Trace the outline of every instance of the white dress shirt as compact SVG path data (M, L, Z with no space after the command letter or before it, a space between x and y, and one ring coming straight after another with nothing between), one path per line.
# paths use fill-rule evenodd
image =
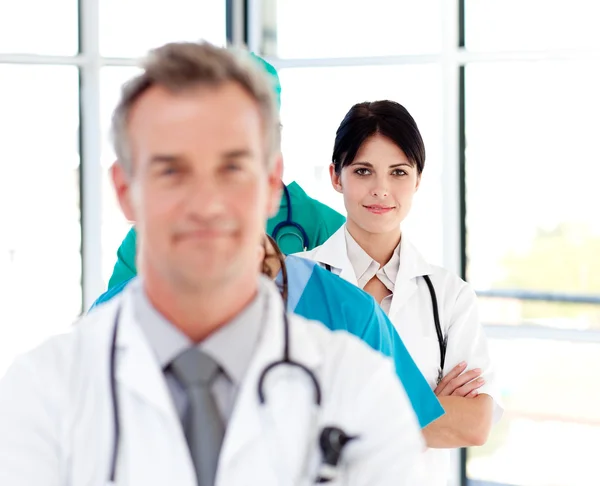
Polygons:
M215 331L196 346L207 354L220 365L223 371L212 384L212 391L225 426L229 422L238 392L261 335L263 322L265 318L267 301L264 289L259 287L259 292L249 305L229 323ZM134 302L134 311L137 319L151 346L162 369L180 419L184 416L187 406L187 395L183 388L167 366L181 353L194 345L188 337L175 327L161 314L157 311L148 299L143 289L141 278L131 284Z

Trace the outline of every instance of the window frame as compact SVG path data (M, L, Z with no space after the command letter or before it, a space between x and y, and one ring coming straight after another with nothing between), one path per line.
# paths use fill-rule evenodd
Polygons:
M64 65L77 67L79 74L79 111L80 123L79 138L80 168L79 172L81 243L82 275L81 279L82 293L81 312L85 312L105 290L105 282L102 275L102 207L103 209L101 150L102 143L100 93L100 77L102 68L110 66L125 67L136 67L138 59L134 58L115 58L102 56L100 52L100 0L78 0L78 49L76 55L68 56L0 53L0 63L5 64L32 65ZM243 5L246 1L226 0L226 34L229 43L241 43L235 37L233 25L243 18Z
M600 56L599 50L571 50L469 52L465 47L465 0L440 1L443 21L443 50L438 54L322 59L280 59L266 57L278 68L301 67L367 66L430 63L437 63L442 67L443 85L443 145L445 156L442 183L444 266L464 278L466 274L466 242L465 147L465 66L480 62L566 60L582 60L597 61ZM80 161L80 177L82 285L82 311L89 308L97 297L103 292L101 235L102 223L102 188L100 102L100 71L105 66L136 66L136 59L102 57L100 51L99 0L79 0L79 52L73 56L22 54L0 54L0 64L69 65L79 69ZM225 0L226 16L226 35L228 43L235 46L246 45L253 51L260 53L264 8L273 8L274 0ZM509 339L515 337L600 342L600 331L588 330L559 330L541 326L517 326L485 325L486 331L491 337ZM600 297L574 294L560 296L516 289L520 299L546 300L560 298L565 302L579 302L585 298L598 304ZM470 480L466 476L467 451L463 449L457 462L456 484L478 486L486 484L503 485ZM477 289L481 296L491 295L489 289Z
M443 70L443 144L445 156L442 178L443 228L444 249L443 266L465 278L467 269L466 182L466 149L465 118L466 98L465 67L470 64L485 62L563 60L597 60L600 52L579 50L570 50L469 52L465 46L465 0L455 0L451 2L442 1L443 33L443 46L440 54L308 59L310 58L284 59L265 56L276 68L314 67L371 66L428 63L439 63ZM600 330L560 330L543 326L508 326L484 324L486 334L492 338L509 339L516 338L549 339L582 342L600 342ZM245 16L240 40L256 52L260 52L264 13L262 9L266 3L275 4L277 0L242 0ZM600 297L574 294L554 294L517 289L513 292L523 300L560 300L564 302L581 302L600 303ZM455 486L510 486L503 484L472 480L467 477L467 462L468 450L463 448L458 453L454 465L456 469ZM491 289L476 289L478 295L503 297Z

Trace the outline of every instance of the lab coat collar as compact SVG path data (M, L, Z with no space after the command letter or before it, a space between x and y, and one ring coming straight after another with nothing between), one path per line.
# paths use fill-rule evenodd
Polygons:
M321 264L330 265L333 269L337 270L337 274L342 278L357 286L358 282L348 255L346 243L346 224L344 224L324 243L315 249L313 255L314 260Z
M337 269L341 277L357 286L357 279L348 255L346 240L346 224L344 224L322 245L313 250L312 259L324 265L330 265L333 269ZM395 288L394 295L398 290L398 286L405 282L413 280L420 276L427 275L433 273L433 267L427 262L405 234L403 233L400 246L400 260L399 271L395 283Z
M159 410L169 418L179 422L178 416L157 357L154 353L150 344L145 334L135 318L134 305L134 288L137 283L137 278L127 286L119 297L120 301L115 312L120 312L117 340L118 353L117 357L116 374L118 383L137 395L145 401Z
M395 284L389 315L392 320L395 315L412 296L416 291L418 287L416 278L426 275L432 274L434 269L424 258L404 233L401 238L400 249L400 262L399 269Z
M427 262L407 236L403 233L400 245L400 262L399 273L404 273L404 278L409 279L413 279L422 276L432 274L434 270L433 266Z

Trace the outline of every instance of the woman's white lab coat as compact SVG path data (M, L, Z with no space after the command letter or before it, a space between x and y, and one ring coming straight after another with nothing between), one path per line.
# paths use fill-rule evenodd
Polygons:
M72 332L56 337L19 359L0 382L0 484L15 486L76 486L106 484L113 445L113 409L110 402L109 367L110 339L117 309L121 305L117 353L117 381L121 426L121 443L118 459L117 484L194 486L197 481L180 422L160 368L133 314L131 294L126 291L78 322ZM257 380L265 366L282 358L283 344L282 304L276 289L269 281L269 312L257 350L240 389L221 452L216 484L220 486L249 485L273 486L313 484L320 461L318 435L324 426L335 425L360 437L346 446L342 480L331 484L358 485L420 485L423 444L414 414L390 362L350 335L331 332L318 323L290 315L291 357L316 372L324 396L321 409L313 405L314 390L308 377L299 368L279 367L270 374L265 383L266 405L258 404Z
M440 359L440 352L433 315L432 299L426 283L422 276L428 275L435 289L442 332L448 338L444 375L462 361L466 361L469 369L481 368L486 384L479 389L480 393L490 395L494 400L494 421L498 420L502 413L499 401L496 379L489 354L487 342L478 317L476 296L470 285L454 274L440 267L428 263L404 234L400 248L400 263L389 312L389 317L416 363L432 388L436 388ZM357 286L357 278L348 256L345 224L322 245L310 251L297 255L314 260L324 266L330 265L334 273ZM448 461L447 450L429 450L426 457L428 471L441 471L438 478L422 483L428 485L446 484L445 473Z

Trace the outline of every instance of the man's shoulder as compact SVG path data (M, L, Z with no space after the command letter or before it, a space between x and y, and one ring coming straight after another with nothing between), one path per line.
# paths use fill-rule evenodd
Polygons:
M325 370L334 374L338 373L340 369L347 370L347 375L351 380L355 379L363 383L361 376L367 381L369 375L382 368L389 369L394 374L393 363L389 358L374 350L358 337L344 330L331 330L319 321L307 319L293 313L289 319L293 329L292 336L305 345L313 347L313 352L316 351Z
M137 244L137 235L136 230L134 226L132 226L129 230L122 242L119 248L126 249L129 251L133 248L134 252Z
M312 218L316 218L319 223L326 226L330 232L334 232L345 223L346 219L344 216L329 206L309 196L295 181L288 185L293 202L302 208L302 213Z
M405 441L412 444L417 449L421 447L418 423L414 411L396 374L393 361L389 358L374 350L358 338L345 331L331 331L318 322L305 319L299 316L292 316L293 330L291 334L292 349L296 349L296 355L291 358L303 362L301 349L305 346L311 346L312 350L304 351L310 353L316 350L320 358L317 365L309 367L316 375L323 398L323 415L331 420L348 424L350 430L362 431L369 430L369 441L378 447L389 442L381 438L388 435L397 439L405 433ZM303 335L303 339L298 339L298 334Z
M79 318L65 331L50 337L35 347L20 355L13 361L5 376L6 381L16 380L35 388L42 389L47 388L49 384L53 383L57 384L57 388L70 387L73 383L73 379L76 375L84 373L86 369L98 366L98 349L108 357L109 350L108 344L104 345L108 340L108 316L112 311L115 303L108 303ZM86 368L86 362L90 365Z
M110 278L108 287L110 289L135 276L137 272L136 263L136 256L137 236L135 227L131 227L127 234L121 243L117 251L117 260L114 267L113 272Z
M98 306L89 312L79 317L67 331L63 333L50 338L37 349L41 353L44 348L59 350L65 349L64 354L69 354L67 348L73 347L82 350L89 346L86 342L93 346L99 344L99 340L102 335L107 339L111 325L111 317L115 314L119 299L113 299L111 301ZM70 355L75 356L80 353L71 352ZM69 351L77 351L74 348Z
M105 292L95 301L90 310L96 309L99 306L111 300L116 296L120 294L125 288L135 277L131 277L133 278L128 279L109 289Z
M334 209L318 200L308 196L316 211L323 215L325 217L332 221L339 221L339 227L347 220L344 216Z
M319 201L311 198L314 212L323 230L324 235L320 242L322 243L326 240L341 227L343 226L346 221L345 217L334 209Z

